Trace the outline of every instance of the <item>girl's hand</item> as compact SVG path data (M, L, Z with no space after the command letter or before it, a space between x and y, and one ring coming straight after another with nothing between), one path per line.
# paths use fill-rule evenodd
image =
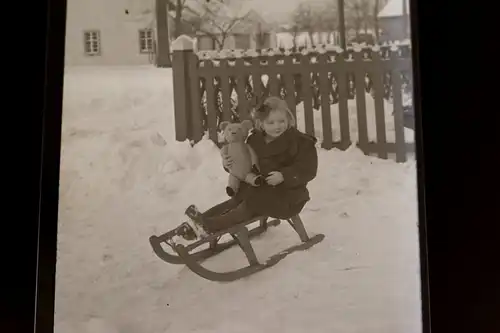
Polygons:
M284 181L284 177L283 177L282 173L281 173L277 171L272 171L274 172L270 172L266 179L267 184L274 186L278 185Z
M223 159L223 164L224 168L229 169L230 169L233 163L233 161L230 156L229 156L221 151L222 161Z

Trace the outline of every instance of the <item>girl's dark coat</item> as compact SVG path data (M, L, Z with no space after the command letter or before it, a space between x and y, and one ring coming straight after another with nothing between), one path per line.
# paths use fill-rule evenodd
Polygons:
M236 200L245 200L248 209L258 215L263 215L275 218L287 219L299 213L310 198L307 183L316 177L318 165L317 151L315 146L316 138L303 133L292 127L272 142L266 144L264 132L256 131L249 135L247 142L255 151L258 157L261 175L267 176L271 171L280 171L283 175L284 181L275 187L266 184L259 187L253 187L243 183L237 195Z

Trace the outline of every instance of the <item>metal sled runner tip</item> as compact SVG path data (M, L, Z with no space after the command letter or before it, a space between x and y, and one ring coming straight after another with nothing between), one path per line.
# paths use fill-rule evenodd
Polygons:
M209 243L210 247L207 249L202 250L189 254L191 259L197 262L199 262L218 254L238 244L238 242L234 239L222 243L218 243L220 237L224 234L228 233L228 231L224 231L212 235L194 243L185 248L188 253L204 244ZM159 236L152 235L149 239L150 245L157 256L164 261L171 264L185 264L185 261L169 243L168 245L176 252L172 254L163 249L162 244L166 242L175 235L175 229ZM244 223L246 225L260 220L260 225L249 231L249 238L256 238L265 232L270 227L278 226L281 222L279 219L274 219L266 223L267 218L260 217Z

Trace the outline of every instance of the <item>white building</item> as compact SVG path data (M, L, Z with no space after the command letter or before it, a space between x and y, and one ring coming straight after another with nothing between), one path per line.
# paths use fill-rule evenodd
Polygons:
M154 19L154 0L68 0L67 5L65 60L66 66L79 65L144 65L154 63L154 42L155 38Z
M382 31L381 41L393 41L405 39L410 36L410 11L409 0L389 0L382 10L378 13L379 24ZM403 1L406 1L405 7Z
M105 65L111 65L122 66L155 64L156 35L155 0L68 0L67 7L65 62L66 66ZM224 48L255 48L255 32L252 27L265 24L255 10L247 9L250 11L249 20L243 24L243 21L237 23L224 44ZM204 36L197 35L200 49L212 49L212 43ZM266 47L275 47L276 43L274 32L270 36L266 36ZM175 11L171 11L169 19L169 32L173 35ZM185 3L189 4L190 0Z

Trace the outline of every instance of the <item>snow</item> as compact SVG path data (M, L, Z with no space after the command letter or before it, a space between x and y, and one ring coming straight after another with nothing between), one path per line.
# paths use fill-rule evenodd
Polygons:
M379 18L390 17L397 17L402 16L404 15L403 10L403 0L389 0L389 1L383 9L379 12L378 16ZM406 2L406 7L408 15L409 15L410 11L409 0L405 0Z
M319 174L309 185L312 198L301 215L310 234L325 233L326 239L307 251L290 255L278 265L242 280L221 284L202 279L184 267L166 264L154 255L148 242L149 236L166 232L184 220L183 211L188 204L195 203L203 210L227 198L224 191L228 175L222 170L218 150L207 139L191 148L188 143L174 141L173 96L170 69L140 68L68 68L65 75L56 289L55 333L104 333L229 332L234 333L267 332L420 333L420 292L415 161L402 164L363 155L358 149L324 151L319 147ZM262 259L298 242L298 237L289 226L283 225L272 229L253 242L258 256ZM232 269L246 264L243 254L236 247L206 262L206 267L214 269Z

